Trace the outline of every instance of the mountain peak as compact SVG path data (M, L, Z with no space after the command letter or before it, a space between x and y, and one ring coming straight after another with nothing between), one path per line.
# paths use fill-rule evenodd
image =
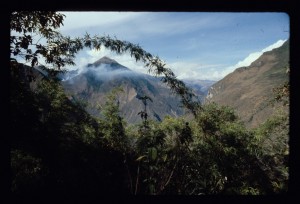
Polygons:
M88 64L87 67L93 67L95 68L100 66L103 65L105 66L107 70L111 71L116 70L131 71L130 69L120 64L116 61L106 56L103 57L91 64Z
M105 56L101 58L92 64L96 66L102 64L118 64L118 62L106 56Z

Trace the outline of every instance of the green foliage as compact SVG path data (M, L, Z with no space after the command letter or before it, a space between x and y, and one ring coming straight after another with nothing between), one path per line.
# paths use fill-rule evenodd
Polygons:
M12 191L15 192L23 191L32 192L36 191L41 187L43 186L43 181L45 176L48 172L47 171L43 166L40 158L35 157L32 155L26 152L19 150L12 150L11 153L11 161L12 175L14 175L14 179L12 181Z
M37 57L45 57L46 63L54 65L54 70L59 70L67 64L72 64L76 53L85 47L99 49L103 46L119 54L128 52L137 60L144 62L149 71L157 75L163 75L162 79L173 91L181 96L183 105L192 112L195 117L191 119L167 117L160 123L147 119L147 102L153 100L146 96L141 97L144 108L140 113L143 123L136 125L127 125L120 115L118 97L123 89L117 88L107 95L104 107L100 110L104 117L98 119L91 117L84 109L84 104L77 100L69 100L58 81L50 77L39 78L33 68L19 64L15 59L11 59L10 105L11 115L11 148L12 188L13 193L41 192L80 193L108 194L176 194L191 195L236 194L249 195L283 193L287 192L289 148L288 144L289 122L288 115L279 114L271 118L255 130L247 130L231 108L213 103L202 106L193 99L193 94L160 59L144 51L140 46L112 38L86 35L81 38L72 38L63 36L55 30L62 25L63 15L52 12L12 12L11 28L12 32L10 55L23 57L34 66L39 63ZM45 44L35 43L33 37L34 32L47 40Z
M67 64L74 65L72 58L74 57L74 52L69 53L66 47L67 45L64 39L61 39L61 34L55 30L63 25L63 21L64 15L54 12L34 11L30 12L26 11L22 11L20 12L12 12L11 15L11 22L10 20L11 31L14 31L18 34L14 35L11 35L10 40L11 45L10 49L10 53L14 56L21 56L25 58L27 62L31 62L31 66L38 65L38 59L40 55L45 57L47 63L52 63L59 69ZM46 39L47 42L46 46L38 42L41 40L35 41L36 35Z
M63 24L63 15L58 13L40 11L42 12L13 12L11 15L11 30L21 34L24 37L20 37L16 35L11 35L11 43L10 52L11 56L25 56L26 61L31 62L31 66L39 65L39 57L44 58L46 63L52 66L52 70L60 70L67 65L75 65L74 60L76 53L86 47L87 48L99 50L103 46L118 54L129 53L137 61L143 62L148 71L158 76L162 76L162 82L167 84L173 92L181 96L182 102L183 105L194 114L197 107L200 106L200 103L195 102L193 93L182 81L178 80L170 68L165 67L166 65L159 57L151 55L151 54L143 50L139 45L135 45L129 42L111 38L110 36L97 36L92 37L87 33L81 38L72 38L68 36L64 36L55 30ZM38 43L33 41L33 34L37 34L46 39L46 44ZM56 74L59 72L48 69L49 73ZM15 61L15 58L11 58L11 61ZM36 50L33 54L32 50ZM35 48L30 48L32 46Z
M166 136L165 140L167 145L174 146L179 145L179 137L184 127L185 122L183 118L173 118L169 116L166 116L159 126L161 130L163 130L166 135Z
M272 184L272 191L275 193L282 193L287 192L288 188L288 181L289 175L288 170L289 148L289 137L288 139L289 131L289 119L287 115L277 114L270 118L264 123L256 129L256 136L259 142L259 147L263 150L259 156L260 163L262 163L268 177Z
M277 87L273 88L273 94L275 95L273 100L270 101L273 103L280 103L280 101L283 105L284 106L289 106L290 87L290 84L289 80ZM286 74L289 75L290 71L290 69L289 64L286 68Z
M12 141L13 192L22 192L35 188L45 189L51 186L60 189L68 189L72 191L80 191L80 185L85 184L105 192L113 192L112 188L132 194L182 194L186 195L219 194L255 194L282 193L287 191L288 171L287 165L288 153L287 139L288 129L288 123L287 116L280 115L271 119L255 131L247 130L243 124L237 119L232 109L212 104L203 107L197 118L188 122L183 118L165 117L161 123L149 120L138 125L126 126L119 114L118 96L122 89L118 88L107 95L106 102L101 110L104 118L95 120L86 113L79 104L69 101L57 81L51 80L41 80L38 84L35 92L30 91L29 87L24 86L26 80L13 77L11 106L12 104L13 128L22 130L26 135L16 134ZM77 177L81 177L86 180L78 180ZM81 173L83 165L86 169ZM29 184L33 188L26 188ZM74 189L68 186L75 185ZM97 182L104 184L99 186ZM105 183L99 182L104 179Z
M273 101L274 103L274 101L278 102L282 102L284 106L288 106L289 104L290 87L290 86L289 82L286 82L280 86L273 89L274 95L275 93L275 97Z
M193 134L203 131L198 137L193 136L193 141L188 148L179 148L178 166L182 166L175 172L176 182L171 184L177 187L182 186L179 193L190 194L211 194L230 193L241 194L244 189L250 187L256 190L252 192L264 193L262 186L265 180L264 174L260 174L261 180L256 176L261 173L261 169L255 156L253 153L256 146L256 141L253 133L247 130L237 119L232 109L226 107L222 107L215 104L209 104L204 107L196 120L198 125L192 125L193 130L190 132Z
M258 156L260 162L262 167L266 173L268 179L271 183L271 193L286 193L288 189L289 169L288 161L289 157L289 114L286 110L289 106L290 86L288 81L283 84L273 89L274 96L273 105L277 105L277 111L266 121L257 128L255 130L255 135L258 141L258 145L261 150L261 152ZM286 73L289 74L289 67L288 65Z
M21 66L11 76L11 156L12 180L12 192L19 194L30 193L34 192L39 193L61 192L84 193L101 193L127 192L128 189L123 186L119 181L125 181L125 170L123 153L106 145L101 139L103 135L101 128L97 121L88 114L78 104L70 102L65 95L61 86L57 81L49 79L28 83L22 72L31 67ZM33 83L35 83L35 89L31 90Z
M226 106L219 106L215 103L211 103L201 108L203 109L196 114L196 120L202 129L204 133L213 133L220 129L220 125L226 122L231 122L236 121L237 117L234 113L233 109L230 108Z
M119 87L114 89L106 96L106 101L104 107L101 111L104 117L104 119L102 122L102 131L106 140L107 143L113 147L124 151L127 148L128 144L127 137L126 139L124 126L125 124L124 120L120 115L119 107L118 94L124 91L121 87Z

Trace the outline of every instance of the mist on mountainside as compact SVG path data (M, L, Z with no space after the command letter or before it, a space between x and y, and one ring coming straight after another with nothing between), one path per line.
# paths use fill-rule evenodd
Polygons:
M184 110L180 104L180 98L171 92L171 91L166 85L162 83L160 78L141 73L135 72L113 60L107 57L103 57L95 62L81 69L70 78L67 73L65 78L62 82L67 94L71 97L86 101L89 105L85 108L94 116L101 117L101 107L104 106L106 94L116 87L121 87L124 91L118 94L118 101L122 116L130 123L140 122L141 118L138 114L143 108L143 104L138 98L145 95L151 97L153 101L149 103L148 107L149 111L149 117L154 120L161 121L166 116L178 117L184 114Z

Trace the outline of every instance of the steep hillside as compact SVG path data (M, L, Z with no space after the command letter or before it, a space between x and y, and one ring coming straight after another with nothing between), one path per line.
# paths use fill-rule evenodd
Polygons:
M232 107L236 110L238 114L248 127L255 127L267 119L275 111L276 107L274 107L270 104L270 100L274 97L273 88L277 87L289 80L288 74L286 72L287 68L289 65L289 39L280 47L268 52L266 52L249 66L236 69L235 71L216 83L211 87L205 100L206 103L213 102L223 105L227 105Z
M202 103L204 101L206 96L208 92L208 91L213 84L217 82L215 81L210 80L206 80L188 79L183 79L182 81L189 87L194 90L194 92Z
M118 94L118 99L122 115L129 123L133 123L141 121L140 117L138 114L143 108L143 103L137 97L147 95L154 101L148 103L148 113L150 118L156 120L160 121L167 115L174 117L181 115L185 112L183 110L180 106L180 101L178 97L171 93L170 89L159 80L161 79L135 72L107 57L104 57L92 64L89 64L85 69L75 76L64 81L62 83L68 95L77 99L88 102L87 110L92 114L96 116L100 116L100 112L97 106L101 108L105 101L105 97L113 88L121 86L125 92Z

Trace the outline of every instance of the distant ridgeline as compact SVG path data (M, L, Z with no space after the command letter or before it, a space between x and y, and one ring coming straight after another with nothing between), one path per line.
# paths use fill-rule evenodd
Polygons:
M213 102L223 105L227 105L232 107L236 110L238 114L248 127L256 127L263 122L276 111L276 105L274 108L270 102L274 97L273 89L281 85L290 79L287 73L287 69L289 68L289 39L280 47L264 53L248 67L242 67L237 69L213 85L209 90L205 100L206 103ZM285 111L289 111L287 107Z
M118 101L122 116L130 123L135 123L142 120L138 114L143 108L143 103L137 97L147 95L154 101L148 103L148 110L149 118L160 121L167 115L174 117L182 116L185 113L180 103L180 98L174 94L172 94L169 88L161 82L159 78L133 71L114 60L107 57L103 57L92 64L88 64L83 70L76 70L64 75L62 83L67 94L68 95L87 102L87 108L88 112L95 116L101 116L100 112L97 106L101 108L105 101L105 97L112 89L120 86L123 88L123 92L118 94ZM195 93L199 95L200 99L204 98L205 92L208 88L206 87L213 83L205 81L205 85L189 82L186 84L195 89Z

